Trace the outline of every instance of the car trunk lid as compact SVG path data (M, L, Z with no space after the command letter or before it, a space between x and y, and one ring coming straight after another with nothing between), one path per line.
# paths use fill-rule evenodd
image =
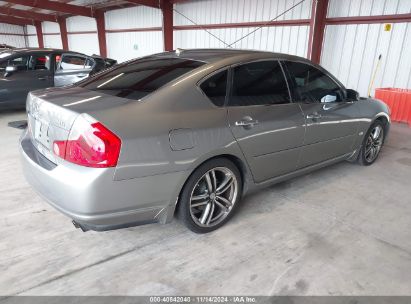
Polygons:
M59 164L62 160L53 153L53 145L54 141L68 140L71 128L79 115L83 113L89 114L89 113L107 109L124 104L127 100L76 87L62 89L56 88L31 92L28 94L26 107L28 116L28 127L32 143L40 153L55 164Z

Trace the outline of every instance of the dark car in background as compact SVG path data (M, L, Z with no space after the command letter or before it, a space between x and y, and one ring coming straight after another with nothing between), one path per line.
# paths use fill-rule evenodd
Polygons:
M0 52L0 109L9 108L24 108L28 92L34 90L56 86L58 87L75 83L112 65L115 60L103 58L99 56L89 56L79 53L56 49L23 48L25 49L12 49Z
M2 51L8 49L14 49L14 47L6 44L0 44L0 51Z

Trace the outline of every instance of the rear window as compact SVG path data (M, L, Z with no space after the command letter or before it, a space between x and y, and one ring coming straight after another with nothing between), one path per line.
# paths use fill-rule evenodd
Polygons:
M97 91L114 96L130 99L138 100L151 93L173 80L203 65L203 62L177 58L166 58L162 59L156 58L147 58L119 65L111 69L96 75L79 83L78 86L85 88L89 90Z

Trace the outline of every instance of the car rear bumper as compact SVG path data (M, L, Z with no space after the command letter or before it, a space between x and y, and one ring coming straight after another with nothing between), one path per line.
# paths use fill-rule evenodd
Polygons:
M24 174L27 180L44 199L55 208L72 219L85 230L109 230L155 222L167 222L171 220L181 182L185 176L185 172L178 172L117 181L113 180L115 168L89 168L76 165L66 162L57 166L48 160L36 150L25 130L20 140L20 151Z

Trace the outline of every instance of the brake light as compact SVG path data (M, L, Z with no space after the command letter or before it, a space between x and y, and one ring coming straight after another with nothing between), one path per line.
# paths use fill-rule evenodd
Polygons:
M91 123L81 115L76 120L70 132L68 140L64 141L54 141L53 146L54 153L67 161L80 165L88 167L100 168L113 167L117 165L121 146L121 140L113 133L102 124L99 122L95 122Z

